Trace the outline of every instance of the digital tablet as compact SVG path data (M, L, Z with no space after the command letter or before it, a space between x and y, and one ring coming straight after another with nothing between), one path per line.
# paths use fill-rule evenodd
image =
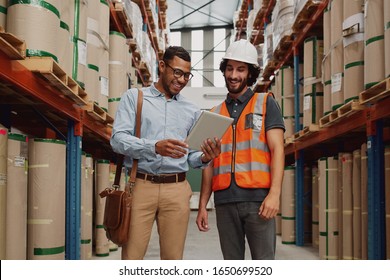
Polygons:
M232 123L234 119L229 117L224 116L219 114L204 110L195 124L185 141L189 146L190 149L197 150L201 150L201 146L205 140L209 138L213 140L215 136L220 139L224 135L228 128Z

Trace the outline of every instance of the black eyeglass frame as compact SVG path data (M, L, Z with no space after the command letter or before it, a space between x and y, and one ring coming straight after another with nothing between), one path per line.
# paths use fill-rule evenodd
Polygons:
M174 68L168 64L168 63L164 61L164 62L167 66L173 70L173 73L174 77L178 78L178 79L182 77L184 74L184 80L187 81L191 80L193 78L193 74L190 72L184 72L180 69L176 68Z

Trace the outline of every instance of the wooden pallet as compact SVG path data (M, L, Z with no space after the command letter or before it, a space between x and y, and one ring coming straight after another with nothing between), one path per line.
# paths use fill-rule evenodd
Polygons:
M93 101L89 101L87 105L83 107L86 112L93 118L98 121L104 123L106 122L106 116L107 114L105 110L104 110L100 107L94 102Z
M106 112L105 119L105 123L110 126L112 126L114 121L114 118L110 115L107 113Z
M284 139L284 144L286 145L290 144L294 142L294 140L293 136L291 136Z
M390 94L390 78L386 78L386 79L382 81L368 89L364 91L359 94L359 98L360 104L372 104L386 97Z
M272 75L273 75L278 63L276 60L269 60L265 66L263 72L262 76L267 79Z
M120 23L123 28L125 34L124 35L128 38L133 38L133 33L132 24L130 20L128 18L124 8L124 4L121 2L115 2L113 3L114 7L114 11L117 16L118 20L119 18Z
M24 60L17 61L32 72L33 72L44 78L49 84L58 90L61 94L74 101L78 105L82 106L87 104L87 95L81 87L73 79L68 76L54 60L53 58L49 57L29 57Z
M310 19L317 9L320 4L320 2L311 0L307 0L304 6L295 18L295 20L292 26L292 31L293 29L294 34L296 34L302 31L303 27L310 21Z
M299 141L314 133L318 132L319 130L320 129L318 124L310 124L309 126L305 127L301 130L300 131L295 133L292 137L293 137L293 141Z
M0 50L6 54L10 59L15 60L21 60L25 58L26 56L26 46L25 41L20 39L14 35L13 34L4 32L3 28L1 31L0 29Z
M274 57L278 59L278 58L282 58L284 57L291 46L293 42L293 38L292 35L287 35L283 36L279 42L279 43L274 52Z
M339 121L346 118L351 115L355 113L364 109L364 106L360 104L360 102L356 100L352 100L345 104L340 107L326 116L320 119L320 128L330 126Z

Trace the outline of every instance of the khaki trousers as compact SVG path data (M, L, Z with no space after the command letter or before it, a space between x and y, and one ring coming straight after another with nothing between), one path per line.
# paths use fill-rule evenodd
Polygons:
M149 242L154 221L156 220L159 235L160 253L161 260L169 260L182 259L187 231L190 211L189 202L192 195L192 190L187 180L178 183L160 184L155 184L142 179L137 179L133 192L132 210L131 217L129 242L122 246L122 260L142 260L146 253Z

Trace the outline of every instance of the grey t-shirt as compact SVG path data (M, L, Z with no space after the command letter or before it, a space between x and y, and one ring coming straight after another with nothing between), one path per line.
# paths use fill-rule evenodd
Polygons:
M215 205L226 204L224 203L255 201L262 202L267 195L270 189L256 188L251 189L247 188L242 188L237 185L234 178L234 174L232 174L232 179L230 187L226 189L214 192L214 199ZM279 105L273 97L269 96L267 99L267 108L265 120L265 130L267 131L271 129L278 128L285 130L283 119ZM231 117L235 119L236 122L247 104L254 94L252 90L248 88L248 90L236 100L233 99L228 96L225 102Z

